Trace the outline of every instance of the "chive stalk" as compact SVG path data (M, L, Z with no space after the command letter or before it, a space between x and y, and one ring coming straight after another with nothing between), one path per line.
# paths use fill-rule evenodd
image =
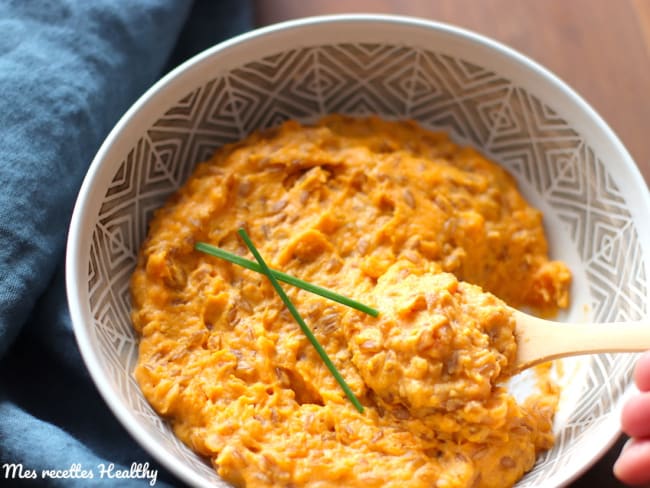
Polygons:
M274 269L270 269L270 273L278 280L305 290L360 311L374 317L378 316L379 312L375 309L352 299L334 292L330 290L308 282ZM261 266L257 263L225 250L203 242L199 242L195 244L195 249L222 259L250 270L263 274Z
M341 387L348 398L360 413L364 411L363 407L329 357L324 349L311 330L306 324L293 304L282 288L271 269L268 266L252 242L244 229L242 227L237 231L244 242L257 261L261 270L260 272L267 276L273 287L278 294L293 317L299 325L301 329L316 350L322 360Z

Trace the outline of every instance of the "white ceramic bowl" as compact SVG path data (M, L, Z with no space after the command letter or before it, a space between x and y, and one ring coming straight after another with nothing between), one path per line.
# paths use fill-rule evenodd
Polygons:
M529 200L544 211L553 257L567 262L574 273L573 304L567 319L609 321L646 317L650 296L650 200L646 185L626 150L600 117L575 93L551 73L513 50L486 38L450 26L409 18L368 15L304 19L257 30L216 46L190 60L155 84L122 118L101 147L82 186L71 223L67 255L67 283L70 309L78 343L89 371L112 411L139 443L182 480L196 486L226 486L207 463L178 442L167 425L147 404L131 374L137 358L137 339L130 325L128 281L151 214L187 177L196 163L209 157L218 146L292 117L308 123L326 113L379 114L388 118L414 118L426 127L448 130L457 141L475 146L511 171ZM597 355L564 362L563 394L555 425L557 443L517 485L558 487L574 479L609 447L618 434L618 410L628 388L634 355ZM525 378L513 386L513 390L526 389Z

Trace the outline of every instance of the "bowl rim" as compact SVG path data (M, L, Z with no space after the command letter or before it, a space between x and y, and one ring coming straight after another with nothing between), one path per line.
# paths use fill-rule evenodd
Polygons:
M158 442L133 416L130 410L113 394L114 388L106 377L98 355L92 345L90 324L86 312L88 293L86 280L87 272L87 260L79 258L86 256L90 243L81 239L84 222L96 215L90 202L102 169L109 165L103 164L126 128L137 122L138 114L153 101L163 98L172 91L174 85L179 84L192 75L191 71L224 52L253 40L257 40L299 28L309 28L316 25L346 23L379 24L432 30L463 41L468 41L499 55L507 61L524 68L560 94L568 98L605 138L616 156L632 179L641 182L645 181L639 169L618 137L601 117L574 89L545 67L511 47L481 34L447 23L409 16L367 13L313 16L295 19L251 30L217 44L193 56L162 77L141 95L119 119L102 143L91 163L81 185L75 204L69 226L65 258L66 289L69 311L77 344L84 362L97 389L111 411L131 436L162 466L181 480L194 485L204 485L204 479L186 464L169 458L154 448ZM610 442L602 446L598 453L576 470L566 483L573 481L593 465L614 443L621 430L616 416L611 415L607 423ZM630 195L635 200L629 204L632 212L650 208L650 193L646 191ZM170 99L170 103L177 103L177 99ZM646 236L650 242L650 230ZM633 216L635 221L639 215Z

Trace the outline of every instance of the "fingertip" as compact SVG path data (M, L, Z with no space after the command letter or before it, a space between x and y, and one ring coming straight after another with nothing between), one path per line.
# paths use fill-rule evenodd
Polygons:
M650 351L644 352L637 361L634 371L634 380L638 389L643 392L650 391Z
M650 392L643 392L630 397L623 407L621 413L621 427L624 432L631 437L642 438L650 438Z
M650 466L650 439L630 439L624 446L618 458L613 467L613 473L620 481L626 484L636 486L650 482L650 469L647 468Z

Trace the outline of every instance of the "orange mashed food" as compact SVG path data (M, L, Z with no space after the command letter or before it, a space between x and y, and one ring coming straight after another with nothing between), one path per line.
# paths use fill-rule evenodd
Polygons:
M501 487L513 485L553 443L552 422L560 392L548 375L539 375L537 392L518 403L503 384L516 353L512 318L504 302L549 313L567 305L571 274L564 264L549 260L541 213L525 202L510 174L472 149L457 146L445 134L426 131L412 122L388 122L375 117L356 119L333 115L308 128L292 121L220 149L212 159L199 165L187 183L155 214L132 279L133 323L141 338L135 376L150 405L170 422L178 438L210 460L221 477L238 487ZM286 284L286 291L366 410L360 414L346 397L264 276L194 250L195 242L204 241L252 259L235 231L243 225L270 266L378 308L377 319Z

